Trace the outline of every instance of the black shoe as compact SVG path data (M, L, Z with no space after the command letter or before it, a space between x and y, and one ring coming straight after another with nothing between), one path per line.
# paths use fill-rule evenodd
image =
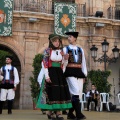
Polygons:
M44 111L42 111L42 114L46 114L46 112Z
M50 114L47 114L48 119L55 119L55 117L53 113L52 114L48 115Z
M64 115L67 115L67 111L62 111L63 116Z
M10 110L8 110L8 114L12 114L12 111Z
M64 118L62 116L58 115L56 115L56 119L59 120L64 120Z
M74 114L72 113L73 114L68 113L67 118L68 119L75 119L76 118Z

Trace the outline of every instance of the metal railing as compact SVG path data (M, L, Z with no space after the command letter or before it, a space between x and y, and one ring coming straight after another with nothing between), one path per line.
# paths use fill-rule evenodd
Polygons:
M108 17L107 15L108 19L115 19L120 20L120 7L119 6L113 7L110 6L107 11L107 13Z
M15 0L14 3L14 10L17 11L24 11L37 12L50 14L54 14L54 2L46 0ZM85 17L86 13L86 4L77 4L77 16L80 16Z

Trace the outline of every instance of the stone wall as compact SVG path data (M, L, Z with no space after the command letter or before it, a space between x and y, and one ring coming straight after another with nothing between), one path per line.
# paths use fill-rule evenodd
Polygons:
M24 109L27 108L32 108L32 102L30 90L30 86L29 78L32 74L32 69L33 71L32 65L33 59L37 53L42 53L45 48L47 47L48 43L48 34L53 33L54 23L54 16L52 15L42 14L38 13L32 14L27 12L21 13L23 12L14 12L13 33L13 34L12 38L4 42L6 42L14 46L15 46L16 49L20 49L21 56L24 61L24 66L22 70L24 71L24 77L22 81L21 82L21 94L20 98L21 100L20 107ZM119 40L118 41L118 47L120 47L120 43L119 39L120 37L119 33L120 27L119 29L120 21L115 21L106 19L106 18L101 19L99 18L91 17L89 18L77 18L77 30L75 31L79 31L79 36L77 42L78 45L82 47L85 51L85 55L86 57L88 70L95 69L99 69L97 68L104 70L104 64L96 63L94 63L90 55L90 47L94 44L96 44L99 49L98 54L99 58L102 54L101 46L101 42L103 42L105 36L110 44L110 48L114 48L115 39ZM30 23L29 20L30 16L38 19L38 21L34 23ZM103 23L106 25L103 27L96 27L96 23ZM64 45L67 45L68 43L66 39L63 40ZM112 51L109 51L107 55L112 56ZM11 42L14 40L16 42Z
M30 83L29 79L32 74L33 69L32 65L34 56L39 53L43 53L44 49L47 48L48 44L48 37L50 33L53 33L54 29L54 15L50 14L39 13L36 12L14 11L13 16L13 35L10 37L0 37L0 44L8 46L9 48L15 52L19 59L21 64L21 72L20 93L20 97L19 108L24 109L31 109L32 107L32 101L30 89ZM86 58L87 66L88 70L95 69L99 69L104 70L104 64L96 63L92 60L90 53L90 49L93 44L95 44L98 48L98 57L102 57L101 41L102 43L105 37L106 37L108 42L110 43L109 49L110 49L107 54L111 57L113 56L111 50L114 46L114 44L117 44L118 48L120 48L120 22L119 20L115 20L104 18L89 17L79 17L78 15L76 22L77 22L77 26L76 31L80 32L79 33L79 36L77 42L78 46L80 46L84 49ZM105 27L98 27L97 28L96 23L103 23ZM37 18L36 22L31 22L30 23L29 18ZM63 44L66 45L68 44L67 39L63 38ZM108 6L110 1L111 0L102 0L102 2L104 1ZM109 68L112 69L114 72L114 68ZM107 67L109 66L107 63ZM118 66L114 65L117 67L120 67Z
M115 0L115 4L118 6L120 6L120 0Z

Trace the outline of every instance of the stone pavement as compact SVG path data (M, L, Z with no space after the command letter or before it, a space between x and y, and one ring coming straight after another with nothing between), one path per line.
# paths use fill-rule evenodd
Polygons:
M3 110L3 114L0 115L0 120L48 120L46 115L43 115L41 111L39 110L13 110L13 114L12 115L8 115L7 112L7 110ZM88 118L85 120L120 120L120 112L103 112L87 111L83 111L84 115ZM66 115L63 115L64 119L67 120L67 119Z

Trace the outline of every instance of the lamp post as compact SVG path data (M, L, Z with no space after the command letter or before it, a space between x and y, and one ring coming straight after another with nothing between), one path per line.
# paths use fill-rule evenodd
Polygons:
M94 62L100 62L100 63L104 62L104 69L106 72L106 63L115 63L117 60L119 56L119 50L116 45L112 50L114 57L113 58L109 58L106 53L108 52L109 43L108 43L106 39L103 40L105 41L101 43L102 45L102 52L104 53L103 56L97 59L96 60L97 56L97 52L98 48L94 45L93 44L91 49L90 47L91 53L91 55L94 60Z

